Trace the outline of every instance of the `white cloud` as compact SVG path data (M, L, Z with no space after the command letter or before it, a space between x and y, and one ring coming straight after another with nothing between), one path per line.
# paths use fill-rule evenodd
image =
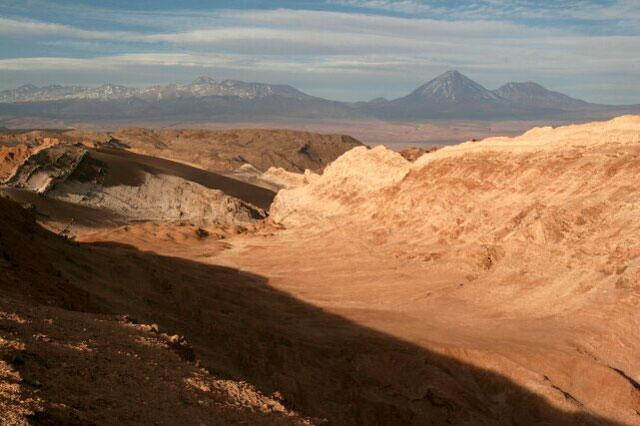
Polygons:
M610 74L640 73L640 35L609 35L583 34L570 28L538 28L500 18L500 14L483 14L494 20L480 20L467 9L443 11L415 1L365 0L348 0L348 4L371 8L399 8L428 16L437 12L448 18L441 19L375 15L360 13L282 9L272 10L221 10L203 13L186 11L170 14L162 12L105 12L102 18L137 24L147 20L163 27L163 31L149 31L149 27L125 31L101 31L48 22L0 17L0 37L17 38L29 43L63 50L65 46L84 49L89 58L71 58L64 55L0 59L0 70L15 72L56 70L77 73L111 70L116 73L135 68L198 68L240 70L254 80L263 81L265 71L294 83L304 80L303 74L318 76L326 81L358 77L364 82L374 78L376 82L409 80L416 85L449 68L458 68L493 84L515 79L532 79L553 82L567 76L583 79ZM624 11L633 18L634 2L618 1L603 11L607 19L617 19ZM508 8L503 0L479 2L476 10ZM566 13L583 14L586 20L596 14L591 8L574 8ZM526 8L521 13L545 15L550 10ZM85 13L99 15L95 10L87 9ZM139 53L119 54L124 50ZM185 22L193 22L187 30Z
M25 38L34 37L49 37L70 38L100 40L115 40L119 39L126 40L130 40L136 37L136 33L119 32L93 31L85 30L65 25L38 21L24 20L18 20L4 17L0 17L0 36Z
M143 53L141 54L131 54L104 56L89 58L41 57L0 59L0 70L83 70L102 69L106 67L119 68L132 65L141 66L180 66L185 67L224 66L233 64L234 58L222 55L214 55L200 56L188 54L172 53Z
M552 19L573 19L587 21L619 21L630 27L640 22L640 3L636 0L615 0L605 3L586 0L568 0L552 2L543 2L528 0L482 0L467 3L453 2L438 7L431 5L426 1L412 0L326 0L327 4L355 7L364 10L377 10L425 16L432 15L444 16L451 19L474 19L478 16L490 16L494 19L507 20L514 20L531 18Z
M543 30L507 22L488 19L440 20L435 19L398 17L353 13L282 9L277 10L221 11L220 17L226 19L232 19L252 25L268 25L282 28L312 30L327 32L342 32L402 36L414 38L439 36L468 37L495 37L505 35L521 38L533 35L552 34L560 33L560 31L547 29Z
M637 47L640 38L636 36L582 36L569 31L536 29L509 23L485 21L440 21L429 19L416 19L329 12L277 10L273 11L220 12L220 17L229 19L241 25L197 29L190 31L146 34L133 32L90 31L58 24L0 18L0 34L15 37L48 37L42 42L50 44L57 38L109 42L128 42L144 47L160 43L189 52L247 55L299 56L314 57L337 55L396 55L400 53L421 56L428 55L451 58L452 64L459 62L481 65L503 57L515 61L528 62L528 55L533 55L541 66L549 65L543 61L572 58L579 61L576 65L597 65L597 59L613 60L617 57L626 60L637 59L640 53ZM93 43L93 47L100 48L100 44Z

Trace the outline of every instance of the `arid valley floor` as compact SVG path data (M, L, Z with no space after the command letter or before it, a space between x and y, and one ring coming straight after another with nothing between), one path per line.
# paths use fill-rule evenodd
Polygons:
M640 425L640 116L626 115L607 121L556 127L536 127L517 137L497 137L445 147L429 152L397 152L383 146L367 147L352 137L287 130L180 130L126 129L118 131L5 131L0 134L0 342L0 424L183 424L206 425L247 424L399 424Z

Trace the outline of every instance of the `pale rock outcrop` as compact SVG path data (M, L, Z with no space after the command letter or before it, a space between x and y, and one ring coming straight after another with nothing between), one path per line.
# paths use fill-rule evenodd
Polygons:
M271 208L272 219L288 228L324 231L337 228L368 245L383 241L385 250L407 259L438 257L439 261L473 276L490 272L497 283L525 270L528 280L546 283L509 299L508 310L520 309L536 314L539 307L544 305L545 312L572 309L591 303L585 295L594 295L603 289L640 288L633 266L640 257L640 190L637 184L640 174L640 116L624 116L605 122L553 128L536 128L516 138L495 138L443 148L410 163L394 152L382 147L369 150L363 147L351 150L332 163L318 179L305 186L279 192Z
M300 173L290 172L282 168L276 167L271 167L263 173L262 172L261 178L281 188L288 189L296 188L308 184L320 177L319 175L307 169L306 169L304 173Z
M189 221L202 224L245 225L267 216L263 210L241 199L229 195L217 188L212 188L191 180L175 171L157 169L125 157L116 155L118 150L109 155L77 146L60 144L37 152L26 159L6 182L5 186L22 191L35 192L49 199L80 206L113 215L124 221Z
M410 169L410 163L399 154L382 146L371 149L364 147L357 147L344 154L326 168L320 178L310 180L308 184L295 188L279 191L271 207L270 214L274 221L287 225L303 224L309 221L314 222L324 221L345 214L356 205L365 206L367 198L372 197L374 193L397 182L403 178Z

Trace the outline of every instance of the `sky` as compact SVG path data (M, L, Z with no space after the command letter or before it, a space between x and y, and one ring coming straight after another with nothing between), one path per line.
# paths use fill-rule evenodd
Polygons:
M402 96L443 72L454 68L492 90L509 81L535 81L550 89L592 102L616 104L640 103L640 0L315 0L262 1L258 0L127 0L88 1L78 0L0 0L0 91L28 83L40 86L51 84L98 86L106 82L131 86L190 82L199 75L256 82L289 84L309 94L342 101L369 100L380 96L391 98Z

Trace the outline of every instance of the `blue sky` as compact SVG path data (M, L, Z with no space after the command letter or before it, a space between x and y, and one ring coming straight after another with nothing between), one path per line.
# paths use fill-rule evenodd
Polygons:
M262 1L258 0L178 1L161 0L97 1L61 0L0 0L0 90L27 83L97 85L107 82L136 86L190 81L204 73L215 78L290 84L310 94L338 100L366 100L380 96L391 98L403 95L442 72L455 68L491 89L509 81L536 81L552 89L594 102L611 103L640 103L640 0L537 0L486 0L466 1L388 0Z

